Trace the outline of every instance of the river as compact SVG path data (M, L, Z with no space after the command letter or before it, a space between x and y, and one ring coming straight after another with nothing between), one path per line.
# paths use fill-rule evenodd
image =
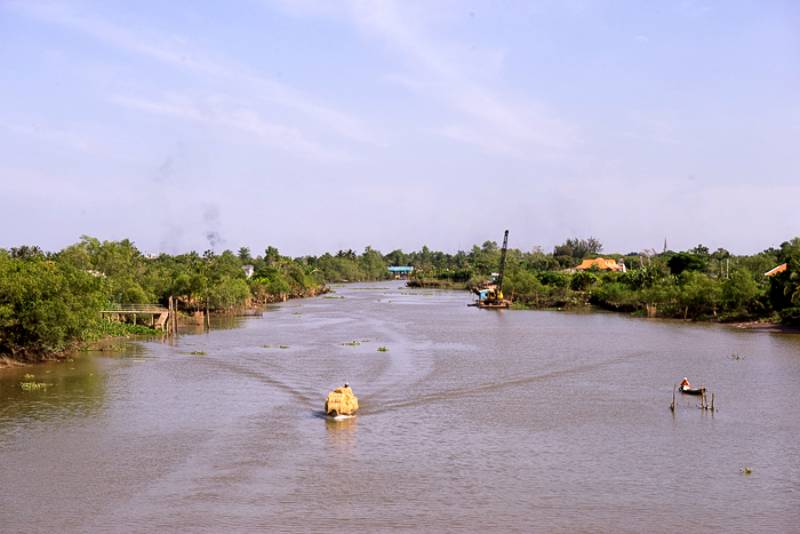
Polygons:
M275 306L258 318L246 318L206 334L182 335L175 343L153 341L119 344L111 352L78 354L72 361L0 371L0 529L4 532L284 532L378 531L669 532L685 528L711 532L800 532L800 335L744 331L713 325L637 319L617 314L482 310L466 306L471 297L465 292L405 289L399 282L338 286L334 294ZM363 406L358 417L338 424L320 414L326 392L348 380ZM685 375L715 394L716 413L697 408L698 398L679 396L675 412L669 411L673 385ZM20 389L25 372L50 386L37 392Z

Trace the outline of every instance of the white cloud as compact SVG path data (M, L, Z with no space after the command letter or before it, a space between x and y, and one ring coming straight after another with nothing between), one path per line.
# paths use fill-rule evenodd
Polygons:
M577 143L575 128L557 117L543 107L494 88L492 84L478 78L477 70L473 65L481 55L492 58L499 54L481 53L468 47L433 39L409 22L411 16L404 12L408 5L389 0L375 1L351 0L349 13L354 24L368 35L383 42L394 52L403 58L413 71L411 75L389 74L384 80L397 82L400 86L441 102L454 114L453 123L437 129L446 137L474 145L487 152L505 156L513 155L523 159L538 159L573 146ZM491 65L497 63L496 59L485 62Z
M346 141L379 146L378 135L360 119L352 114L321 103L312 96L228 59L212 58L211 54L198 52L198 45L177 37L167 37L137 28L125 28L83 13L79 15L64 6L52 4L14 3L10 4L16 11L38 20L77 31L116 48L211 79L220 79L240 94L245 93L254 104L272 104L299 113L312 123L309 128L326 130Z
M202 99L172 94L157 100L125 95L116 95L111 98L112 102L128 108L143 111L160 116L173 117L189 121L199 122L236 131L256 141L272 147L326 161L341 161L349 159L347 155L327 148L306 138L299 129L268 122L256 111L247 107L223 100L218 97Z

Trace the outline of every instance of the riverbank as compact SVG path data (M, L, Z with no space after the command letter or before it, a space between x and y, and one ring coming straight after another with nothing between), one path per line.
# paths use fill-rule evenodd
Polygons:
M443 279L412 279L407 281L406 285L410 288L424 288L443 289L464 290L468 290L467 283L461 282L455 282L451 280Z
M74 342L62 351L51 351L39 354L26 353L23 358L17 358L7 355L0 356L0 372L7 369L43 364L50 362L67 360L85 352L96 351L114 350L118 341L123 340L129 341L138 339L143 340L151 339L162 335L161 331L140 325L131 325L119 323L107 323L101 326L106 333L101 334L93 333L92 338Z
M721 323L736 329L763 332L789 334L800 334L800 327L787 325L770 321L751 321L747 322L727 323Z
M16 358L8 354L0 355L0 370L39 364L55 361L63 361L83 352L94 351L103 351L115 345L115 341L124 340L146 340L163 336L165 332L141 325L103 321L86 338L72 343L63 350L38 353L25 353ZM311 288L301 293L289 293L281 295L273 295L262 304L254 306L239 307L227 310L211 310L209 317L240 317L260 315L268 305L281 303L290 300L317 297L328 293L332 290L327 285L317 288ZM205 313L200 311L194 313L178 312L178 327L195 327L206 323Z
M709 316L687 318L671 315L659 315L655 309L653 315L648 315L647 310L631 307L621 307L617 308L593 303L589 294L578 292L565 292L558 298L547 297L538 299L524 298L512 299L511 310L520 310L583 312L587 313L600 312L620 314L638 318L645 318L680 322L685 323L707 323L723 325L734 329L789 334L800 334L800 327L777 322L774 317L754 319L746 321L736 320L726 320Z
M746 321L727 321L711 318L699 318L685 319L678 317L656 315L648 317L644 310L631 311L611 309L586 302L561 306L534 306L521 302L512 302L511 310L560 311L594 313L599 312L626 315L630 317L650 319L690 324L703 323L716 324L736 329L771 333L794 334L800 334L800 327L788 325L766 319Z
M10 368L15 367L21 367L27 365L24 363L6 356L0 356L0 371Z

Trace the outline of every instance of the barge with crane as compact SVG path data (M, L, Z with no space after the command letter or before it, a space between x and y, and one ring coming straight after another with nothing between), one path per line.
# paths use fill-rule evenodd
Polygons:
M505 230L501 253L499 270L494 282L488 282L472 290L478 297L477 301L471 305L484 309L506 309L510 307L511 301L504 298L502 289L503 287L504 274L507 252L509 231Z

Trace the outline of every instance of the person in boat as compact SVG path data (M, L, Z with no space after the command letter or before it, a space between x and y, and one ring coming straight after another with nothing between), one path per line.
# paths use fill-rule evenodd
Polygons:
M679 388L683 390L690 389L691 389L691 385L687 377L684 377L681 382Z

